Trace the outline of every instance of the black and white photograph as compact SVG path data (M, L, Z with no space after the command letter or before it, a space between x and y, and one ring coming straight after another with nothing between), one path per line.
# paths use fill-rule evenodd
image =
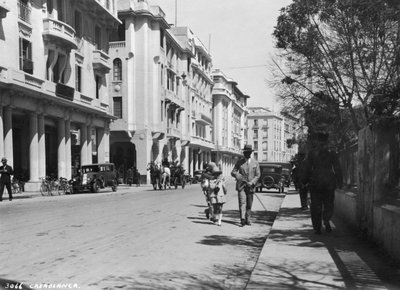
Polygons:
M400 0L0 0L0 289L165 290L220 290L325 289L400 290Z

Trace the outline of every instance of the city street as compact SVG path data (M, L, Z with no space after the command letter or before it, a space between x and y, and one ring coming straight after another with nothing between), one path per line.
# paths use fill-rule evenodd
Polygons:
M253 226L240 227L238 223L237 196L232 181L228 185L228 200L225 206L222 226L218 227L206 219L204 214L205 200L198 183L183 188L155 192L151 187L120 187L116 193L105 189L97 194L82 194L24 199L15 199L10 203L6 198L0 205L0 214L1 236L0 240L1 278L19 281L37 288L44 284L70 283L83 289L244 289L263 246L284 196L275 191L258 193L254 200Z

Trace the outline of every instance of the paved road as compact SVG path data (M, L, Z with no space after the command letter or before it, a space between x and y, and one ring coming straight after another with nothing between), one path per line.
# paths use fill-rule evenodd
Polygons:
M222 227L218 227L207 220L204 215L205 201L198 184L190 185L184 189L157 191L144 187L140 189L120 188L117 193L106 191L96 194L83 194L15 200L11 202L6 201L0 204L0 259L1 263L0 274L1 279L14 279L37 287L45 284L70 283L83 289L244 289L247 283L283 198L275 192L265 193L258 193L254 201L254 218L252 227L238 227L237 195L234 191L233 183L228 183L228 200L224 208L224 215Z

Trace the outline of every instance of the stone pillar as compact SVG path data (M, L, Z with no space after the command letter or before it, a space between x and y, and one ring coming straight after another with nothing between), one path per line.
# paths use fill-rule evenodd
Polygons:
M65 152L66 166L65 177L68 179L72 178L72 162L71 143L71 124L70 119L66 119L68 120L65 120Z
M92 135L92 130L94 128L90 125L88 126L87 127L87 158L88 164L94 163L93 162L93 152L92 148L93 144Z
M81 161L80 164L82 165L80 166L89 164L88 159L87 151L88 141L87 142L88 135L87 128L86 124L82 124L80 128L81 147Z
M4 156L4 133L3 116L3 108L0 104L0 156Z
M46 158L45 137L45 128L44 115L39 115L38 118L38 165L39 177L45 177L46 175Z
M106 144L105 139L105 130L102 128L98 128L97 132L98 136L98 151L97 149L98 161L100 163L104 163L105 161L106 148L105 145Z
M57 125L57 134L58 138L57 140L58 148L57 152L58 162L58 177L66 177L66 152L65 139L66 141L65 134L65 129L66 131L65 124L65 120L63 119L59 119Z
M38 127L38 117L36 113L32 112L29 117L29 142L30 140L29 147L29 162L30 178L30 182L35 182L39 181L39 163L40 159L39 150Z
M108 163L109 161L110 163L110 133L109 122L107 122L107 123L104 130L104 137L103 135L104 141L103 139L104 143L105 152L104 157L104 162Z
M135 144L136 152L136 166L141 175L141 177L147 175L146 183L149 184L150 182L150 176L147 172L147 165L151 160L152 148L153 142L151 132L147 132L146 130L141 130L140 132L136 132L134 136L132 137L131 142Z
M4 115L4 157L6 157L8 161L8 165L12 166L13 168L13 139L12 134L13 136L12 123L12 108L8 106L8 107L5 108Z

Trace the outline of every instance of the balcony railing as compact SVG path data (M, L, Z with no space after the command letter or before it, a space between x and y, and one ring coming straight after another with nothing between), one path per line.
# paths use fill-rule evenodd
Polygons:
M20 1L18 1L18 15L19 19L23 20L25 22L30 24L32 22L30 21L31 15L31 8L25 4Z
M78 48L76 39L75 38L76 33L74 29L67 24L63 22L51 18L47 18L43 20L44 30L43 35L46 40L55 42L58 44L71 49L76 49Z
M110 49L115 48L124 48L126 46L126 42L124 41L120 41L116 42L111 42L109 43L109 47Z
M97 50L93 51L93 69L104 73L108 73L111 69L108 63L109 56L104 51L100 50Z
M57 83L56 86L56 95L65 99L72 101L74 98L75 89L66 85L65 85L61 83Z

